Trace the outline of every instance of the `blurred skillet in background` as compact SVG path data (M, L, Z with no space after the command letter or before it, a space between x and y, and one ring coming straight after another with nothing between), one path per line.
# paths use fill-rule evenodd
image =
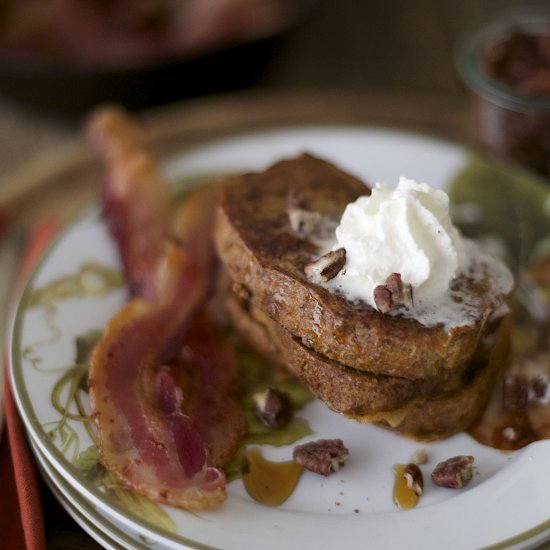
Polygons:
M0 0L0 93L41 108L78 116L101 101L117 101L132 109L154 105L167 101L238 88L254 83L262 73L279 38L304 15L314 0Z

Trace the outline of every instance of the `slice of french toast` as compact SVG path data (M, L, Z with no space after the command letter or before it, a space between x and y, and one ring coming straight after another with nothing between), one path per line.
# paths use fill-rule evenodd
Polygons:
M315 233L304 232L291 216L294 211L291 198L300 204L299 210L315 215L329 227L334 227L347 204L370 191L361 181L325 161L305 154L296 158L279 162L261 173L251 173L229 177L224 183L217 213L215 236L217 250L228 276L239 294L277 323L306 347L335 362L369 373L410 379L447 378L457 377L469 364L486 329L485 323L506 299L506 295L492 292L492 275L490 265L481 266L482 274L474 278L462 276L454 282L475 306L475 313L465 324L446 329L443 324L426 326L413 319L381 313L364 302L347 300L341 295L308 280L303 269L320 255ZM307 224L311 220L306 217L302 221Z
M492 390L507 366L510 346L511 318L506 316L499 325L494 335L494 341L485 359L475 357L469 367L469 375L462 386L456 390L429 398L417 398L400 410L386 412L373 417L350 417L360 422L376 424L417 440L430 441L445 438L457 433L468 430L482 414L491 396Z
M373 423L421 439L438 439L466 429L479 416L485 405L496 377L506 365L509 336L509 323L507 317L499 317L489 324L490 328L481 341L470 363L462 369L462 375L453 380L442 380L438 377L413 380L359 371L333 361L306 347L283 328L256 308L230 293L226 299L226 306L233 326L253 348L268 359L289 369L319 398L332 410L352 419L365 423Z

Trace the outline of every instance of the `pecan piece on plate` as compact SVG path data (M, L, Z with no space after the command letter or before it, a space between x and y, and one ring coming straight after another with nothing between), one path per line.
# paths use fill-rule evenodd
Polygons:
M423 476L421 471L417 464L413 463L408 463L405 467L403 474L407 484L407 487L415 492L417 496L421 496L423 492Z
M258 416L266 426L276 429L282 428L288 424L292 416L293 410L292 402L289 396L285 393L273 388L269 388L265 391L260 393L254 394L253 398L256 408L256 412Z
M338 470L340 466L344 465L349 455L349 451L344 445L341 439L322 439L311 442L295 447L293 451L293 460L308 470L326 476Z
M432 481L439 486L451 488L461 488L472 478L474 457L467 455L459 455L446 460L437 464L431 475Z

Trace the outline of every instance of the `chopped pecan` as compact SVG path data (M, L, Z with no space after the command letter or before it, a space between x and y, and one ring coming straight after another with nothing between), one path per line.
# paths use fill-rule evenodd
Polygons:
M380 285L374 288L374 301L377 308L381 313L386 313L390 312L393 308L393 302L391 292L385 285Z
M344 465L349 455L349 451L344 445L341 439L334 439L326 440L322 439L295 447L293 451L293 460L308 470L326 476L338 470L340 466Z
M502 403L505 410L512 411L525 409L528 403L529 395L529 384L527 378L522 375L508 375L503 378L502 399Z
M282 428L288 424L292 416L293 409L292 402L289 396L285 393L273 388L269 388L264 392L254 394L253 399L256 406L256 411L258 416L267 427L278 429Z
M408 463L405 467L403 474L409 489L413 490L416 495L421 496L423 492L423 478L422 473L420 469L417 464L413 463Z
M402 279L401 274L397 273L390 274L386 280L386 284L392 295L392 299L394 303L400 306L403 306L408 309L412 307L413 301L412 285L403 282Z
M345 264L346 260L346 251L344 248L341 248L331 251L305 266L304 271L309 281L317 284L331 280L341 271Z
M466 455L459 455L446 460L437 464L431 475L432 481L439 486L451 488L461 488L472 478L474 457Z
M412 285L403 282L400 273L393 273L388 276L384 285L378 285L374 290L374 301L378 310L383 313L387 313L400 307L404 307L409 310L413 305L413 292Z
M295 232L303 236L308 236L318 231L322 221L322 215L318 212L308 210L305 202L301 196L292 188L287 195L287 212L291 229Z

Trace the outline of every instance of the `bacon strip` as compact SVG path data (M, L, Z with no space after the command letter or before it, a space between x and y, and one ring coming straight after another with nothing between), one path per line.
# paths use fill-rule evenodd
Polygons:
M170 244L163 269L165 280L171 284L165 291L163 303L135 297L110 320L92 356L89 383L94 418L99 430L101 460L106 468L114 472L128 488L155 500L186 508L201 508L217 504L225 498L225 477L221 470L207 465L204 440L190 417L181 411L182 392L166 376L163 362L188 328L194 311L203 303L208 283L178 246Z
M99 131L92 118L89 131L101 144L102 153L111 169L105 184L105 214L123 257L124 267L135 297L111 319L92 355L89 382L94 418L99 430L101 460L129 489L157 501L189 509L197 509L217 505L225 499L225 476L220 467L234 452L245 429L244 417L237 400L237 366L231 351L216 333L205 315L195 322L197 311L203 306L212 286L214 275L214 255L211 234L212 212L215 202L214 191L209 189L192 194L185 202L177 217L173 236L167 228L166 199L157 191L160 184L153 161L136 138L137 148L131 142L135 133L116 117L124 129L101 133L101 125L111 129L118 126L104 119L104 112L99 119ZM177 354L185 365L185 373L190 382L185 396L178 378L181 369L169 364ZM134 171L136 150L150 169Z
M176 373L185 378L180 384L185 393L186 409L203 437L208 453L208 464L221 467L237 452L241 438L247 430L247 424L238 398L239 386L239 367L233 348L226 338L222 337L207 315L203 315L191 325L177 363Z
M97 111L86 124L86 134L102 158L106 167L106 172L101 189L101 201L104 218L117 245L123 266L123 270L132 296L154 297L154 286L155 268L160 261L163 251L163 242L166 237L169 217L169 200L167 187L158 169L141 128L120 109L112 107Z

